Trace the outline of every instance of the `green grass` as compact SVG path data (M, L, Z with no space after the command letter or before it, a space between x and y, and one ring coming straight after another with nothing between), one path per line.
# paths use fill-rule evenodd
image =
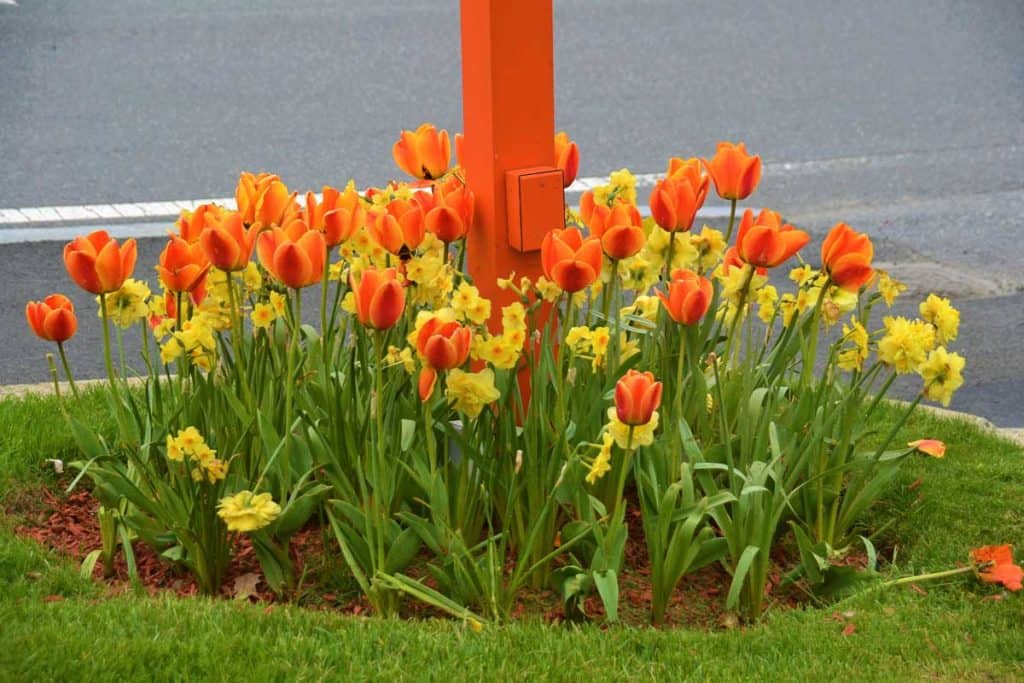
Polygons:
M385 621L289 607L140 595L107 596L103 587L78 578L76 567L33 543L13 537L10 518L0 521L0 680L279 680L364 679L395 680L508 678L549 680L622 679L811 680L815 679L892 680L902 677L956 680L1024 680L1024 599L1019 595L1004 596L967 575L921 585L925 595L905 586L862 595L818 609L772 612L756 627L710 632L691 630L661 631L635 628L557 627L530 620L475 633L460 622ZM944 439L949 447L946 459L911 458L876 516L878 520L899 514L884 540L896 548L894 576L945 569L964 561L969 548L986 543L1024 543L1024 450L964 423L920 413L906 426L900 440L927 437ZM66 457L74 451L51 399L0 402L0 463L5 500L18 500L18 492L56 478L38 466L43 457ZM97 402L95 425L109 429ZM856 629L847 636L842 632L851 622Z

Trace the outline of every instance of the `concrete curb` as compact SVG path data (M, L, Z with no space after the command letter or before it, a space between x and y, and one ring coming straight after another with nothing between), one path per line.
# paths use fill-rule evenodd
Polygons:
M944 418L965 421L983 430L994 434L1024 448L1024 428L1002 428L995 425L986 418L968 413L927 405L919 405L918 408ZM0 401L10 398L21 398L27 395L49 395L53 393L53 385L51 381L45 383L0 385ZM78 380L77 385L81 389L105 383L105 379ZM66 394L70 393L70 389L66 382L60 382L61 393ZM129 383L141 382L142 378L130 378ZM906 401L892 400L896 404L908 405Z

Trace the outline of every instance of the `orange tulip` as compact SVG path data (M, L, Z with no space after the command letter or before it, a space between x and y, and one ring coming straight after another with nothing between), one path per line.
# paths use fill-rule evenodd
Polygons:
M357 316L362 324L379 330L391 328L401 318L405 304L405 292L396 278L396 272L393 268L382 270L367 268L358 276L350 275L350 287L354 297Z
M445 191L439 187L436 197L436 205L427 210L425 218L425 229L434 234L441 240L447 244L454 242L465 237L471 227L474 211L474 196L468 187L460 183L457 187Z
M581 216L593 236L600 238L603 251L611 258L617 260L631 257L640 251L645 241L645 235L641 226L642 220L638 210L634 205L621 201L614 202L612 207L596 203L592 192L588 191L581 197L580 210Z
M691 271L683 269L678 269L672 273L672 278L668 285L668 296L658 291L658 295L668 314L676 323L684 325L694 325L704 316L710 305L713 293L712 285L709 280Z
M179 235L187 242L194 243L198 241L201 234L208 225L214 222L219 222L227 211L224 207L214 204L201 204L193 211L183 210L176 223Z
M579 230L573 228L552 230L544 238L541 249L542 266L546 277L565 291L572 292L580 291L594 282L601 273L603 258L600 238L595 237L583 238Z
M155 267L164 286L168 289L175 292L189 292L201 284L210 266L209 261L202 247L196 243L190 243L177 235L171 234L168 243L159 258L159 264Z
M652 217L661 228L671 232L679 230L685 231L690 229L697 213L705 201L709 185L709 177L702 172L698 159L686 160L672 158L670 162L668 175L656 185L649 199Z
M772 210L763 209L755 220L753 210L747 209L744 213L738 229L736 245L738 254L743 261L756 267L772 268L778 265L791 257L810 241L810 236L806 232L796 229L791 225L783 223L780 215Z
M134 239L128 239L122 246L104 230L97 230L85 237L79 236L64 247L64 261L66 269L73 281L86 291L95 294L104 294L119 289L134 270L137 256L137 247Z
M260 227L281 226L298 213L298 205L294 202L296 193L289 193L287 186L276 175L264 173L254 175L244 171L240 176L236 189L236 205L243 222L247 226L256 225Z
M415 202L408 202L401 200L396 200L389 203L385 210L375 210L368 213L367 224L371 235L379 245L389 252L404 259L410 258L413 252L423 241L426 229L423 209Z
M423 123L415 132L407 130L402 131L399 140L394 143L392 151L394 160L398 167L413 177L429 180L440 178L448 171L451 155L449 136L446 130L437 131L433 124Z
M421 328L416 339L417 350L431 368L438 370L448 370L464 364L469 354L472 338L471 329L456 322L444 322L435 317L428 320Z
M326 261L327 247L323 233L310 229L301 219L294 219L284 228L276 228L259 233L256 249L261 263L276 279L289 288L298 289L321 282Z
M556 166L562 171L563 179L563 187L567 187L571 185L577 176L579 167L579 151L577 143L571 140L565 132L558 132L554 138Z
M615 390L615 406L618 419L626 425L635 426L645 425L651 420L654 412L660 404L663 386L661 382L657 382L651 372L639 372L631 368L625 376L618 380Z
M426 367L421 370L418 381L418 393L421 401L426 401L432 396L436 383L438 375L437 371L430 367Z
M1020 591L1024 586L1024 569L1014 563L1012 545L1000 545L998 546L985 546L971 550L971 558L976 568L976 573L979 579L985 582L999 584L1011 591Z
M242 215L237 212L231 212L226 214L222 220L206 227L200 236L200 244L212 265L222 270L230 272L246 269L250 259L258 227L244 228Z
M906 444L921 453L928 455L935 458L941 458L945 456L946 450L946 446L943 441L934 439L919 439Z
M456 133L454 136L454 147L456 162L457 166L464 168L464 133Z
M761 175L761 158L756 155L752 156L748 154L743 143L735 144L728 142L720 142L713 158L709 161L705 159L704 163L714 182L716 190L721 198L729 200L743 200L753 193L759 183Z
M722 265L723 271L726 276L731 268L744 268L748 265L740 256L737 247L734 246L727 249L723 256ZM756 275L767 276L767 269L763 267L755 267Z
M27 303L25 311L27 322L35 334L42 339L60 344L71 338L77 332L77 320L72 302L62 294L50 294L42 302L32 301Z
M324 233L326 243L329 248L333 248L346 241L365 223L365 210L362 200L352 184L343 191L327 186L322 187L322 200L318 203L313 192L307 192L304 216L305 221L310 228Z
M832 229L822 245L822 262L833 283L845 289L855 291L870 281L875 274L872 266L873 246L869 236L864 233L858 233L845 223L838 223Z

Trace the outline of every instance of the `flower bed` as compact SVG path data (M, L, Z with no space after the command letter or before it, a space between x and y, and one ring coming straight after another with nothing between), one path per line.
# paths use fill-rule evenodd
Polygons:
M684 576L713 565L724 570L721 607L754 621L764 612L768 584L800 582L809 592L832 596L872 573L876 551L863 519L911 452L941 456L937 443L894 443L895 434L923 398L947 404L962 381L963 358L947 348L956 339L959 315L944 298L928 296L916 321L888 316L873 330L872 311L899 296L901 284L874 269L871 239L839 222L821 245L819 268L802 261L789 273L793 290L780 294L769 276L808 245L811 237L771 210L736 212L760 183L760 158L724 142L710 160L673 158L650 198L651 218L640 217L633 175L619 170L546 235L540 254L543 277L500 279L505 301L483 299L464 265L465 241L471 238L475 203L460 166L451 167L448 134L427 125L404 133L392 149L397 165L418 180L359 192L354 185L307 194L303 203L276 176L243 174L236 189L237 211L210 204L182 214L157 265L162 295L134 279L135 246L98 231L67 244L63 259L74 282L98 296L111 407L118 438L104 441L71 413L66 417L84 457L74 465L98 499L102 548L87 559L111 573L119 546L130 568L136 542L191 572L202 592L219 593L239 534L245 534L267 583L279 594L294 591L298 577L289 541L320 514L367 602L378 614L397 614L403 601L418 601L475 625L512 619L525 591L554 590L568 618L618 620L630 537L642 539L652 622L661 624ZM78 325L71 302L55 294L26 308L30 326L41 337L56 343L65 374L72 377L62 349ZM919 374L921 392L885 434L874 430L879 405L896 375ZM130 391L111 327L142 329L144 390ZM1003 548L977 554L972 568L983 579L1020 589L1020 570ZM712 185L732 209L726 233L692 224ZM575 144L560 135L555 151L568 186L580 160ZM794 565L779 577L773 560L781 547L793 548ZM304 317L302 289L317 288L319 305ZM864 569L847 560L853 553L867 558Z

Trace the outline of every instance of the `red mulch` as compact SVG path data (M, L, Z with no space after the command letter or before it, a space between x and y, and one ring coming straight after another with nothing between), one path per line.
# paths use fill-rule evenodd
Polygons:
M293 536L290 549L296 577L304 577L303 583L291 598L275 595L262 579L259 564L247 537L236 534L234 550L221 592L225 598L236 597L236 579L241 586L259 577L247 599L267 603L288 600L321 609L333 609L356 615L370 613L370 608L364 597L339 596L318 582L318 569L326 562L336 564L343 562L336 548L325 549L325 530L313 521ZM101 545L97 516L98 502L85 489L63 496L41 488L36 510L16 510L26 523L16 528L17 533L79 561ZM717 562L683 578L666 613L666 624L705 628L732 627L738 622L723 608L731 577ZM650 574L639 511L632 500L624 570L620 579L620 619L627 624L647 625L651 598ZM163 559L142 542L133 545L140 582L152 594L165 590L180 596L197 595L199 587L185 570ZM781 551L775 556L765 601L775 609L795 607L807 599L796 586L779 588L784 573L795 565L793 557ZM513 615L537 614L555 623L565 620L560 596L553 590L524 590ZM101 562L97 562L93 577L108 582L113 593L121 592L131 587L123 553L117 552L114 578L103 579ZM441 616L435 609L416 601L406 599L403 611L409 617L421 618ZM598 620L605 614L598 595L587 597L584 605L587 616ZM424 552L409 570L410 576L427 576L424 564L431 558ZM864 562L862 557L848 560L851 564ZM436 585L428 576L426 584Z

